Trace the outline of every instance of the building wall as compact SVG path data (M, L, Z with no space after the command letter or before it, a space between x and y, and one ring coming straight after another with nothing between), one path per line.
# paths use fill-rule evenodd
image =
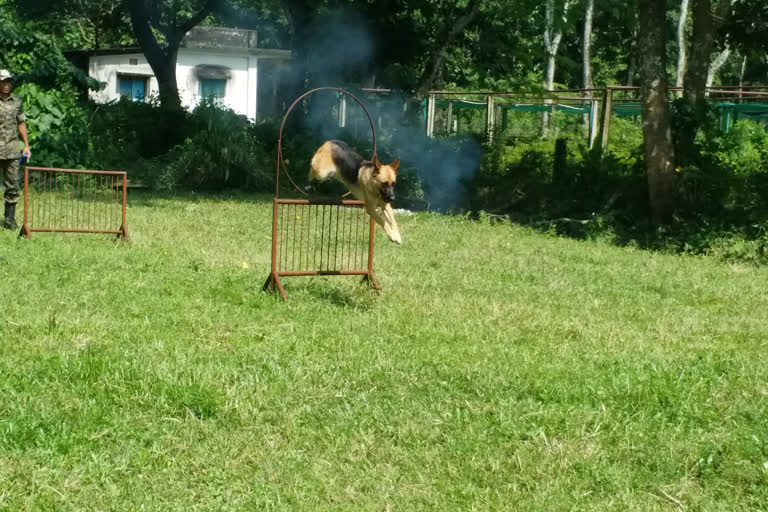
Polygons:
M180 48L177 60L177 83L182 103L187 108L191 109L198 105L200 99L200 82L195 71L198 64L228 67L230 75L226 82L225 97L221 100L222 104L240 114L255 120L257 111L257 57L247 54L217 53L215 50ZM108 84L104 90L90 93L93 99L100 102L114 101L120 98L118 79L118 75L128 75L148 77L147 96L158 95L158 87L152 71L143 54L91 56L89 63L89 75Z
M149 79L147 95L158 95L157 82L150 67L142 53L134 54L109 55L93 56L89 57L89 75L99 81L108 83L106 88L100 91L91 91L90 95L96 102L107 102L119 99L117 74L145 76Z

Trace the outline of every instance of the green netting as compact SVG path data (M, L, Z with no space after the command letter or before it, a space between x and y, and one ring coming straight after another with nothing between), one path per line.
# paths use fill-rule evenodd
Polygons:
M617 117L633 117L641 115L641 107L639 103L614 103L614 115Z
M717 109L722 115L729 114L735 117L744 117L754 119L768 119L768 104L741 104L721 103L716 106Z
M456 101L436 101L435 104L436 108L447 108L451 103L454 110L473 109L486 109L486 102L478 102L466 100L458 100ZM422 101L422 107L426 109L427 100L426 99Z
M719 113L724 129L728 131L732 121L742 118L768 121L768 104L758 104L754 103L748 104L720 103L714 105L715 110ZM442 100L435 103L436 108L445 109L450 105L454 111L467 110L483 110L487 108L487 103L483 101L463 100L446 101ZM642 116L642 110L639 102L620 102L613 103L613 116L621 118L638 118ZM531 112L550 112L554 106L545 104L525 104L498 102L493 104L504 111ZM586 103L582 105L570 105L556 104L553 108L558 112L562 112L566 114L591 115L590 103ZM426 109L427 100L423 99L422 105L424 120L427 115Z
M725 115L729 114L735 117L744 117L754 119L768 119L768 104L742 104L720 103L713 106L721 115ZM616 103L614 106L614 115L618 117L631 117L641 115L641 107L639 103Z
M715 105L716 109L723 114L728 113L739 117L743 116L755 119L768 119L768 104L742 104L720 103ZM505 110L531 112L546 112L551 110L551 106L544 104L518 104L498 102L494 104ZM447 108L450 103L454 110L473 109L486 109L486 102L464 100L455 101L436 101L436 108ZM630 103L614 103L614 115L618 117L632 117L641 115L641 105L637 102ZM589 105L563 105L559 104L555 107L557 111L573 114L587 114L591 111ZM421 105L426 106L426 99Z
M530 112L546 112L551 111L551 105L541 104L517 104L500 102L496 102L494 105L504 110ZM436 101L435 108L447 108L451 103L453 110L476 109L485 109L487 105L486 102L480 102L465 100L459 100L455 101ZM589 105L555 105L557 111L574 114L589 114L590 110ZM426 107L426 100L423 100L422 107Z
M529 112L547 112L551 111L551 105L525 104L499 104L500 107L505 110ZM556 111L571 114L589 114L590 110L589 106L556 105L555 107Z

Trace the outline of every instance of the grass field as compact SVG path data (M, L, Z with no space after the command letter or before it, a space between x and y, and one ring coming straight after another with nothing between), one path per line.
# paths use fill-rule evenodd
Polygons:
M133 195L128 213L131 243L115 243L108 236L39 234L31 241L17 240L14 233L0 232L0 510L175 510L494 511L505 510L768 510L768 270L702 258L673 256L546 236L523 228L428 214L399 217L404 245L389 244L378 229L375 268L384 293L378 297L353 277L287 278L288 303L260 291L269 267L271 207L267 198Z

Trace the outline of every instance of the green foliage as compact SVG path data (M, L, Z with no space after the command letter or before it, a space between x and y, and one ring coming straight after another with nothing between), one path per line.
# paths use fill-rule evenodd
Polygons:
M642 126L640 118L636 119L632 118L622 118L614 116L611 121L608 146L610 153L631 165L642 159L643 151L643 145Z
M186 128L188 135L182 144L171 151L166 157L171 161L160 173L157 183L163 188L173 188L179 185L195 189L220 190L226 188L256 189L263 190L273 181L268 163L271 156L265 151L263 143L255 137L261 130L251 130L251 125L245 117L217 105L214 100L209 99L202 102L189 116Z
M17 19L12 9L2 1L0 5L0 48L4 48L0 55L0 68L8 69L15 74L17 83L33 82L45 89L70 86L72 83L98 90L102 85L76 69L65 59L56 39L50 35L39 24L23 22Z
M71 91L53 90L44 91L35 84L27 83L16 89L15 93L22 98L27 118L26 124L28 129L29 141L34 153L34 161L36 165L68 168L85 166L88 162L88 119L85 111L77 104Z
M712 154L714 162L721 167L729 169L733 174L743 176L762 174L768 174L768 134L764 125L747 120L743 120L735 123L730 129L728 133L719 133L709 141L707 151Z
M54 35L64 48L85 49L107 48L134 44L123 0L12 0L19 19L33 21L39 28L44 28L47 33Z

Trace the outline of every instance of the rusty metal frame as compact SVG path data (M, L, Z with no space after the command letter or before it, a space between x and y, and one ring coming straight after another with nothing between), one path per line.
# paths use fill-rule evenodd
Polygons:
M340 268L312 269L298 270L292 265L284 269L280 260L283 253L281 248L285 239L281 225L283 208L291 205L295 208L302 207L311 213L313 207L336 207L336 222L338 232L338 217L340 208L358 208L365 211L365 205L362 201L338 199L334 200L299 199L288 199L280 198L279 182L281 169L295 189L304 196L309 196L306 192L300 189L293 180L285 165L282 152L282 141L285 124L294 107L307 96L321 90L335 91L350 97L360 105L368 118L371 129L373 144L373 153L370 160L373 161L376 155L376 137L373 119L362 101L345 89L334 87L321 87L307 91L296 99L289 107L284 115L280 128L277 153L275 193L273 204L272 239L271 270L262 289L274 292L276 288L283 300L288 300L280 277L340 275L359 275L379 293L381 289L374 275L373 268L374 240L374 222L372 217L368 217L367 263L364 268L350 269ZM301 252L304 248L303 243L303 218L302 216L301 239L299 246L299 258L301 267ZM342 248L345 242L342 228ZM333 209L329 214L329 222L331 222ZM294 248L296 231L294 222ZM325 241L321 239L321 248ZM338 234L335 242L338 244ZM330 236L327 243L330 244Z
M119 238L129 239L126 222L127 173L120 171L99 171L26 166L24 173L24 217L19 236L31 239L33 232L99 233L114 234ZM42 173L61 174L73 176L72 183L78 186L83 186L82 182L75 184L74 175L90 175L102 180L101 184L105 190L109 187L115 191L114 196L110 195L105 199L116 199L121 208L121 226L117 229L102 229L93 227L79 228L81 227L37 226L32 225L33 216L30 215L33 204L31 205L32 194L30 192L30 171ZM50 190L58 191L58 183L55 179L50 181L54 182L49 185ZM83 212L84 219L89 220L88 215L92 218L94 212ZM96 185L94 181L93 192L93 197L96 198ZM112 177L108 185L107 179ZM99 216L102 212L96 212ZM69 177L67 181L69 185Z

